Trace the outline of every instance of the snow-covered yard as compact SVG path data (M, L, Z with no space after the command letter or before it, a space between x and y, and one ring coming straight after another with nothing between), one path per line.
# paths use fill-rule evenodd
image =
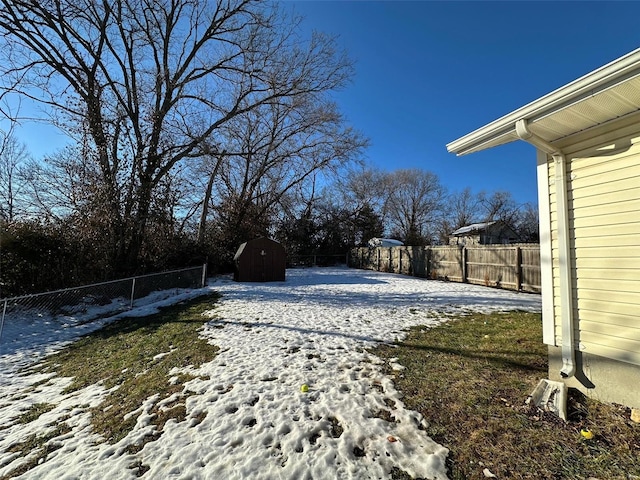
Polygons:
M57 479L113 479L136 478L132 463L149 466L143 478L164 479L388 479L394 466L414 477L444 479L447 450L427 437L420 414L406 409L390 378L384 375L382 362L365 349L400 338L411 325L434 325L457 313L522 309L532 311L540 310L540 297L470 285L433 281L369 271L334 268L287 270L287 282L264 284L239 284L224 278L212 281L208 288L224 294L201 334L221 349L213 361L189 372L199 377L186 385L195 394L187 398L186 409L192 420L167 423L159 439L145 444L141 451L130 453L126 447L154 431L153 417L147 413L160 399L151 397L139 411L136 429L115 445L106 444L90 430L88 407L98 405L106 392L99 384L71 394L61 393L70 380L62 379L25 389L43 379L41 375L20 376L16 370L79 334L96 328L100 323L47 327L47 336L27 335L28 329L8 328L3 335L0 353L0 386L4 394L0 402L0 478L22 462L7 447L52 429L63 418L74 430L50 441L63 446L51 452L46 460L20 478ZM29 424L16 424L15 419L30 405L46 402L57 406ZM388 410L395 421L391 422L377 416L377 412ZM155 305L148 305L128 314L144 315ZM199 292L188 292L159 304L184 299Z

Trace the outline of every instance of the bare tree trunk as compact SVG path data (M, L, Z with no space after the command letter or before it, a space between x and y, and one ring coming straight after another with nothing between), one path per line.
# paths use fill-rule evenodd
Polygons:
M209 203L211 198L213 186L217 174L225 154L224 152L218 156L215 166L210 175L209 178L202 207L202 211L198 225L197 238L197 245L203 245L204 243L206 226L206 221L208 214Z

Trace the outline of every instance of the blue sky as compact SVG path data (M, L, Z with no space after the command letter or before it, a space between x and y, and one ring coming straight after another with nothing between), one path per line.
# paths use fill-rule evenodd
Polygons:
M640 2L506 2L348 1L282 0L282 7L293 8L304 17L303 26L309 32L313 29L336 35L338 46L344 48L355 61L356 74L351 85L334 96L351 124L371 139L371 145L366 154L366 162L383 169L418 168L435 172L451 193L470 187L474 192L504 190L510 191L519 203L536 202L535 149L521 142L462 157L447 153L445 144L631 51L640 46ZM54 152L64 144L64 139L42 125L29 124L18 134L35 157Z
M351 124L370 138L372 145L367 153L367 162L384 169L418 168L435 172L452 193L470 186L474 192L502 190L511 191L518 203L536 202L535 148L521 142L462 157L447 153L446 144L635 49L640 47L640 2L542 2L312 1L288 1L305 18L304 27L338 35L337 44L346 49L356 63L356 76L350 86L335 97Z

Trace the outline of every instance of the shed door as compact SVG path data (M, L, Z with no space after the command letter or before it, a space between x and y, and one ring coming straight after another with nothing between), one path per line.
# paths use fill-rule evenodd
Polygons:
M251 277L254 281L267 282L273 280L274 264L274 257L273 252L262 248L252 248L251 261L252 268Z
M623 139L589 152L579 152L571 157L568 167L568 186L570 237L572 252L574 300L574 313L579 322L577 334L580 349L586 352L640 365L640 137ZM557 265L554 265L554 277L558 274Z

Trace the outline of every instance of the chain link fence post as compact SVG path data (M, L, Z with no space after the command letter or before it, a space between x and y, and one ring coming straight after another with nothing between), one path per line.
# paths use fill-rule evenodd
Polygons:
M0 343L1 343L4 324L7 307L8 299L5 299L4 302L2 312L2 316L0 322Z
M207 265L205 262L202 266L202 276L201 287L205 287L207 284Z
M134 303L135 295L136 277L133 277L132 280L131 294L130 301L130 309L134 309L133 308Z

